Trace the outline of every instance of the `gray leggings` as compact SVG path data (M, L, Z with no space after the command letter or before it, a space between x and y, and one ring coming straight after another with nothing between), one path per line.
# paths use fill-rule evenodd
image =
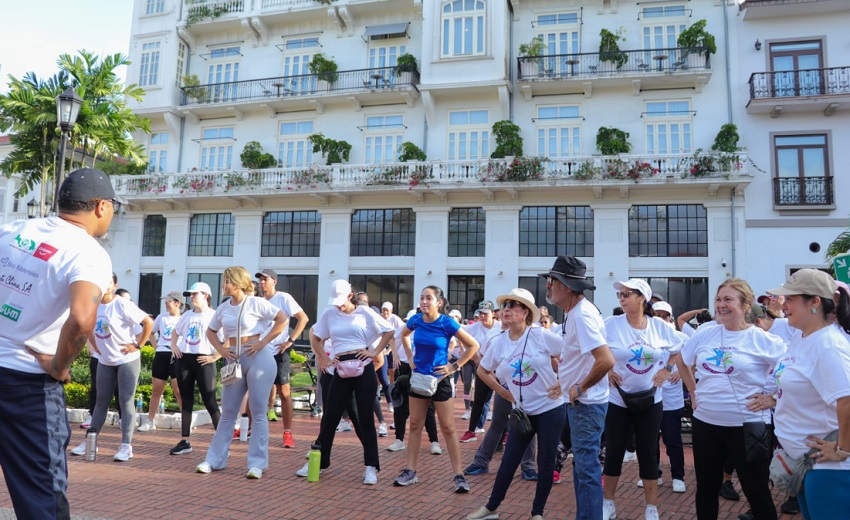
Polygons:
M141 364L140 357L121 365L111 366L99 362L96 377L97 398L91 424L99 433L107 416L108 408L113 396L113 391L117 381L118 387L119 405L121 412L122 444L131 444L136 421L136 413L133 402L137 387Z

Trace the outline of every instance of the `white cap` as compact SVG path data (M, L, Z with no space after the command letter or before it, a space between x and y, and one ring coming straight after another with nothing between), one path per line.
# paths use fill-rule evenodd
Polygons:
M668 303L663 301L659 301L652 305L653 311L664 311L668 313L671 317L673 313L672 307Z
M459 321L463 319L462 316L461 312L457 309L453 309L449 312L449 316L455 318Z
M334 281L331 285L329 293L328 305L339 306L346 302L349 298L349 296L352 292L352 288L348 281L341 279L339 279Z
M407 320L409 319L417 313L416 309L411 309L407 314L405 318L405 320Z
M387 301L382 304L381 309L388 309L391 313L393 310L393 305L392 303Z
M645 298L648 303L652 296L652 289L646 281L639 279L633 278L623 282L615 282L614 287L617 291L621 291L625 288L636 290Z
M206 283L202 282L195 282L185 291L183 293L184 296L187 297L194 293L203 293L211 295L211 290L210 286Z

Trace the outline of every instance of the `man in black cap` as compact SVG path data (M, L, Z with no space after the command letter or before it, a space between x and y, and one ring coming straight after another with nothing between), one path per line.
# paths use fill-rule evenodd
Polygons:
M0 228L0 383L0 463L17 518L70 518L67 490L67 471L66 450L70 436L70 429L66 418L64 384L70 380L69 367L85 345L88 336L94 328L98 304L111 279L112 265L108 254L95 239L107 232L118 202L108 177L101 171L87 168L73 171L59 188L58 216L13 222Z
M583 291L596 288L587 278L585 263L573 257L559 256L550 271L539 275L546 278L546 299L548 303L561 307L564 311L564 321L560 329L563 340L558 373L564 396L569 396L568 419L566 428L569 428L574 458L573 473L577 505L576 520L600 520L603 513L603 491L601 483L601 465L598 455L608 404L608 371L614 366L614 359L607 344L604 323L598 309L584 297Z

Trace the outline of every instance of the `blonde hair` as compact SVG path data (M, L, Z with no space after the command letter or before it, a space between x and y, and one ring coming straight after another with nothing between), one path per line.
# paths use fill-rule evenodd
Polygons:
M231 266L233 267L226 268L223 274L223 281L227 282L228 281L236 285L240 289L248 295L254 295L254 285L250 273L244 267L238 266Z
M748 316L753 304L755 297L754 293L748 282L740 278L733 277L727 279L718 286L717 293L724 287L728 287L736 291L740 294L739 298L745 317Z

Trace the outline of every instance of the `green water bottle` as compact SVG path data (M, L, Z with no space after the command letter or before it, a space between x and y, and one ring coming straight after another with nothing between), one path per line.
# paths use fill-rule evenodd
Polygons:
M311 445L311 450L308 457L308 467L307 482L319 482L321 458L320 446L317 441Z

